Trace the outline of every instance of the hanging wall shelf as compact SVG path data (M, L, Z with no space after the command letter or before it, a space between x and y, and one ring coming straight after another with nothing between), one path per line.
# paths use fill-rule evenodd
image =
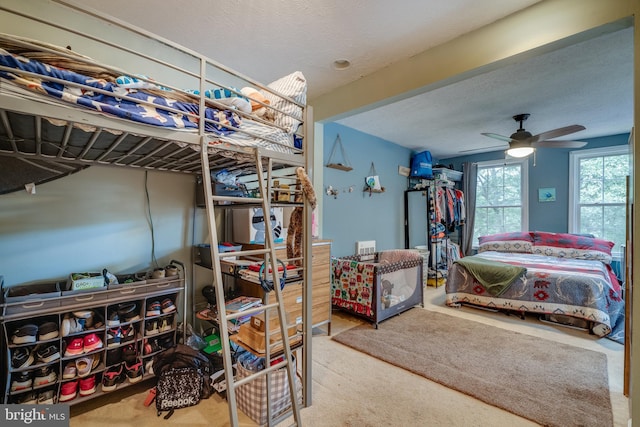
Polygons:
M338 134L335 141L330 155L327 163L326 167L345 171L349 171L353 169L350 164L341 141L340 135ZM334 163L333 159L336 149L339 145L339 149L340 147L343 163L335 162Z

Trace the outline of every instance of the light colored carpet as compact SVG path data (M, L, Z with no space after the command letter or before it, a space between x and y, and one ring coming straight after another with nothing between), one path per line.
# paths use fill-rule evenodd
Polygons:
M301 410L302 425L309 427L396 427L400 426L433 427L536 427L538 424L368 355L336 342L324 333L313 337L313 368L312 405ZM70 427L155 427L159 425L174 426L228 426L228 409L225 401L217 395L192 407L179 410L168 420L157 418L154 407L143 407L147 389L152 386L149 382L135 385L71 407ZM609 385L613 407L615 427L628 427L629 402L622 393L623 346L610 340L597 338L583 332L543 323L528 317L525 321L517 317L466 308L455 309L445 306L444 286L425 288L425 309L500 328L514 331L607 354ZM333 312L331 330L334 335L363 323L361 319L339 312ZM239 425L248 427L257 425L241 412ZM290 418L280 425L284 427L293 424Z
M332 338L341 343L491 404L546 426L561 426L574 425L600 427L613 426L613 420L608 384L607 359L605 354L547 340L419 308L415 308L380 324L378 329L363 325L344 331Z

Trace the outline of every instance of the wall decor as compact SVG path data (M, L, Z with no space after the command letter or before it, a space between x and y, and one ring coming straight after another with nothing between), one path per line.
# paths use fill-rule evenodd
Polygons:
M554 188L539 188L538 192L539 194L539 202L551 202L556 201L556 189Z

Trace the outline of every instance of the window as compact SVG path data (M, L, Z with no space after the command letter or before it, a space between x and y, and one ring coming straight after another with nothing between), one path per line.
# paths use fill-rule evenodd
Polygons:
M473 240L475 247L478 243L478 237L485 235L511 231L522 231L528 229L528 159L505 159L478 163L476 190L476 202Z
M614 256L622 256L621 247L625 241L626 209L626 176L630 174L630 160L629 147L624 145L576 151L570 153L570 176L569 231L573 233L580 233L591 234L599 238L609 240L615 243L613 250Z

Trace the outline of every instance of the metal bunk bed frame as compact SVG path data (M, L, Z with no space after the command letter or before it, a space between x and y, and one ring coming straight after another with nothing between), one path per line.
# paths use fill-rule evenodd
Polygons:
M199 73L194 73L150 56L73 29L1 6L0 11L12 14L86 38L131 53L199 79L200 94L204 94L207 83L227 88L205 76L209 66L241 79L254 87L268 91L299 106L303 110L302 130L305 150L290 148L292 153L282 153L258 147L235 146L229 143L216 144L214 153L210 142L216 138L205 133L204 105L221 106L214 101L199 97L199 132L189 132L156 127L107 116L81 107L61 105L43 96L37 99L9 94L0 89L0 127L5 135L0 134L0 155L38 161L42 164L63 165L67 163L134 168L192 174L202 174L206 193L207 218L212 242L217 242L217 227L214 209L214 201L261 204L264 210L269 211L272 174L274 170L302 166L311 176L313 147L311 138L307 138L310 113L306 106L189 49L124 22L70 1L54 0L54 2L145 38L163 44L197 60L200 65ZM291 409L280 421L293 414L296 425L300 425L299 406L295 388L296 367L292 364L291 350L288 340L283 340L285 361L257 373L234 384L228 331L226 325L227 318L223 304L219 314L226 378L228 379L227 396L231 426L239 425L234 389L264 375L268 377L273 370L286 367L288 371ZM303 251L303 350L302 368L303 376L303 406L311 405L311 293L308 288L311 281L311 239L305 237ZM255 177L260 194L258 199L212 197L211 169L240 169L242 175ZM279 283L277 263L272 235L268 232L264 250L236 252L234 256L263 255L272 268L272 283ZM214 264L212 281L215 288L218 301L224 301L224 289L219 262L224 255L219 253L217 245L211 244L211 254ZM284 306L279 287L274 286L277 302L262 307L279 311L281 337L287 337ZM304 202L304 236L311 236L311 211L308 202ZM183 299L183 325L186 329L187 298ZM125 73L115 68L98 64L105 69ZM243 129L229 127L239 133ZM1 66L2 72L12 70ZM271 354L267 345L267 360ZM180 89L162 84L174 90Z

